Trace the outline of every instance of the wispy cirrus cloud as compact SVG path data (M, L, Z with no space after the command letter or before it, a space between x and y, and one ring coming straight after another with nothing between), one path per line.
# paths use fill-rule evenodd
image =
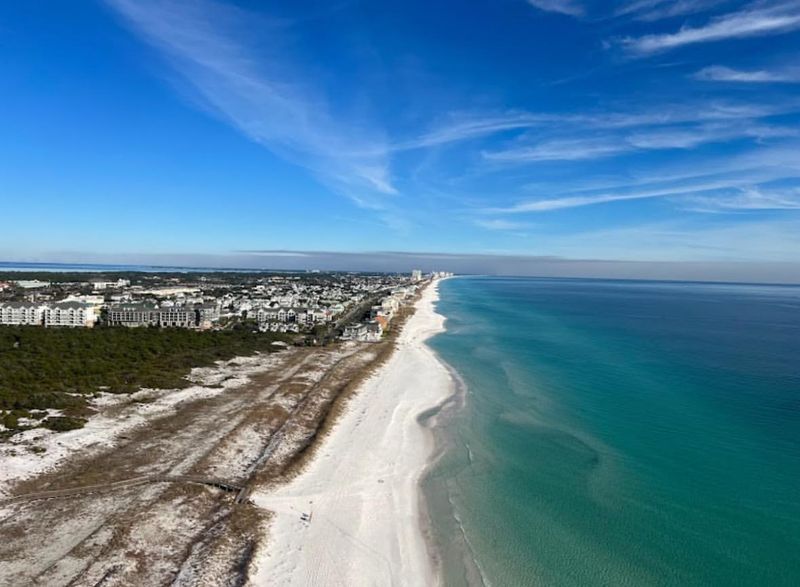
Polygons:
M560 115L552 114L514 111L503 113L456 113L430 130L412 139L397 142L391 145L391 151L399 151L412 150L433 147L480 138L504 132L536 127L556 122L562 119Z
M800 188L775 189L767 186L790 183L795 184L800 175L800 156L794 144L781 149L759 150L722 161L718 164L676 174L650 174L621 184L602 187L589 187L561 193L556 197L529 199L507 206L481 210L489 218L495 218L499 215L535 213L598 205L612 202L666 198L679 200L685 203L703 204L707 211L728 209L751 210L792 210L800 207ZM699 212L699 204L692 207Z
M674 189L699 183L722 182L727 186L756 185L779 181L800 179L800 144L790 141L779 147L756 147L738 155L706 158L701 167L694 167L677 161L665 167L654 168L647 166L642 170L629 169L624 179L613 180L601 179L583 179L576 185L561 184L560 190L549 185L532 184L525 187L528 192L547 191L559 196L567 196L614 192L618 193L669 188Z
M527 0L529 4L541 10L548 12L553 12L571 16L579 17L584 15L586 11L585 7L582 3L575 0Z
M716 213L725 212L792 210L800 210L800 189L785 190L765 189L758 187L748 187L740 190L734 194L714 197L694 195L685 198L686 208L691 211Z
M196 95L202 106L246 136L290 162L310 169L319 180L366 207L381 207L381 197L397 192L391 180L383 133L354 120L344 120L333 113L324 93L312 83L279 42L264 44L264 39L273 40L281 34L280 27L270 27L268 22L258 21L259 45L247 41L254 29L253 16L235 7L208 0L104 0L119 15L133 32L159 51Z
M483 156L486 160L503 163L523 163L547 161L575 161L608 157L632 150L631 146L619 142L609 138L574 138L572 139L559 139L546 141L530 146L517 146L507 149L492 151L484 151Z
M554 129L565 132L577 130L595 129L599 130L665 126L693 123L709 123L739 120L752 120L798 111L800 103L764 104L715 100L717 101L696 101L683 104L662 104L658 109L645 109L615 110L571 113L514 111L506 112L464 112L452 113L424 132L410 139L396 141L389 145L388 151L395 152L423 149L481 139L504 133L534 129Z
M676 210L698 212L723 212L757 210L792 210L800 194L796 189L788 188L781 191L765 186L784 185L796 185L800 177L800 153L795 142L779 148L760 148L735 156L706 161L702 170L681 165L655 173L650 168L642 174L634 174L625 181L590 181L570 189L548 185L532 185L527 188L529 193L547 193L549 197L525 199L502 207L484 208L479 211L488 219L512 215L537 214L616 202L656 199L674 200Z
M662 52L690 45L734 39L771 35L789 32L800 28L800 3L796 0L789 1L767 6L757 5L710 19L705 25L694 27L684 26L674 33L652 34L636 37L625 37L619 42L630 54L645 55Z
M696 72L692 77L700 81L719 82L727 82L751 84L776 83L800 83L800 68L772 69L747 70L735 69L718 65L706 67Z
M759 140L774 138L797 136L798 130L793 127L785 127L748 121L738 126L727 124L711 124L688 127L667 128L630 133L625 138L626 142L636 149L690 149L704 144L722 142L745 138Z
M728 187L728 183L710 183L681 188L668 188L628 193L610 193L532 200L519 203L512 206L487 210L488 213L503 214L517 214L543 212L588 206L606 203L633 200L639 200L701 193Z
M475 225L481 228L494 231L518 231L528 229L533 226L529 223L512 221L510 220L498 218L480 218L473 221Z
M635 0L621 5L614 13L615 16L631 16L637 20L648 22L703 12L724 4L730 0Z
M483 152L487 160L503 163L524 163L544 161L574 161L605 158L636 151L678 149L691 149L704 144L728 141L745 138L760 140L770 138L796 136L799 132L792 128L750 122L735 126L727 124L712 124L689 126L674 126L644 129L630 132L609 134L604 136L584 138L580 137L542 141L533 145L517 145L507 149Z

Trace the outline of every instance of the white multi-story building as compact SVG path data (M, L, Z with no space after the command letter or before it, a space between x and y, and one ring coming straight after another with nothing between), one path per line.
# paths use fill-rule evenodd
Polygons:
M383 334L383 327L379 321L371 321L367 323L351 324L346 326L341 337L342 340L349 340L365 342L379 342Z
M45 327L93 327L97 319L96 314L92 305L78 302L63 302L50 305L45 307L43 314L44 318L43 322Z
M143 304L116 304L109 306L107 314L107 323L111 326L144 327L143 326L155 325L153 315L156 309L154 306Z
M212 327L214 323L219 321L221 312L219 304L206 303L202 304L195 304L195 308L197 313L197 324L200 329L207 329Z
M14 282L17 286L23 289L35 289L46 288L50 286L50 282L48 282L37 280L18 280Z
M384 298L381 302L382 309L390 315L392 315L398 311L400 304L397 298L392 296Z
M180 305L172 304L162 304L161 308L146 304L123 304L110 306L107 313L107 323L111 326L123 326L132 327L151 326L206 329L212 327L213 323L219 320L220 314L219 306L215 304Z
M94 290L99 291L115 288L121 288L126 287L130 285L130 280L124 279L119 279L115 282L109 281L91 281Z
M422 271L418 269L412 270L411 276L412 280L412 281L416 282L421 281L422 277Z
M43 325L45 306L42 304L22 302L7 302L0 304L0 325Z
M92 305L78 302L65 302L52 304L22 303L11 302L0 305L0 325L30 325L50 327L90 327L94 325L96 320L96 314Z

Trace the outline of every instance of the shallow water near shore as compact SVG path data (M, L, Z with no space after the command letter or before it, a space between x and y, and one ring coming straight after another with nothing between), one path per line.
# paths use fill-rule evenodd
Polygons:
M800 460L800 287L541 279L461 278L442 282L437 310L447 318L447 330L428 343L460 375L466 388L463 406L440 413L435 429L442 455L425 476L423 490L431 519L431 530L447 585L484 583L497 585L800 585L800 502L797 491Z

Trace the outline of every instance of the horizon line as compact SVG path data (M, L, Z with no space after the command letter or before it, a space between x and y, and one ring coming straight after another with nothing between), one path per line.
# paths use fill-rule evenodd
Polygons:
M37 272L35 268L40 266L64 268L40 271L56 275L71 272L68 267L87 268L78 272L87 274L138 273L169 273L173 272L178 273L269 273L298 274L318 273L323 274L403 274L409 271L388 271L337 269L302 269L251 268L227 266L216 267L185 265L162 265L142 263L100 263L41 261L10 261L0 260L0 275L4 272L21 274ZM656 283L758 286L800 287L800 282L733 280L627 277L570 276L508 274L494 274L479 272L452 272L454 277L553 280L586 281L602 281ZM159 271L147 271L146 268ZM636 263L648 263L642 261Z

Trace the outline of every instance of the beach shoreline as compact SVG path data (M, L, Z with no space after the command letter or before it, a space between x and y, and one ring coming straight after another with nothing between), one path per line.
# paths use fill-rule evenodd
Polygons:
M435 281L423 290L414 312L399 335L393 354L372 377L363 383L303 471L284 485L254 492L252 498L256 506L272 513L267 538L255 556L251 584L314 585L437 584L441 575L429 538L428 523L420 483L436 456L436 443L427 420L454 395L456 387L450 370L424 341L444 330L444 317L435 311L439 282Z
M484 587L490 584L480 564L454 504L448 486L449 474L442 480L440 464L454 455L467 453L467 460L464 466L468 466L472 459L469 445L462 444L453 430L453 422L463 414L467 404L468 386L461 376L448 362L438 358L450 374L453 384L453 392L436 407L420 415L419 420L433 440L434 450L420 479L421 523L429 548L430 555L436 566L442 584L461 584L479 587Z

